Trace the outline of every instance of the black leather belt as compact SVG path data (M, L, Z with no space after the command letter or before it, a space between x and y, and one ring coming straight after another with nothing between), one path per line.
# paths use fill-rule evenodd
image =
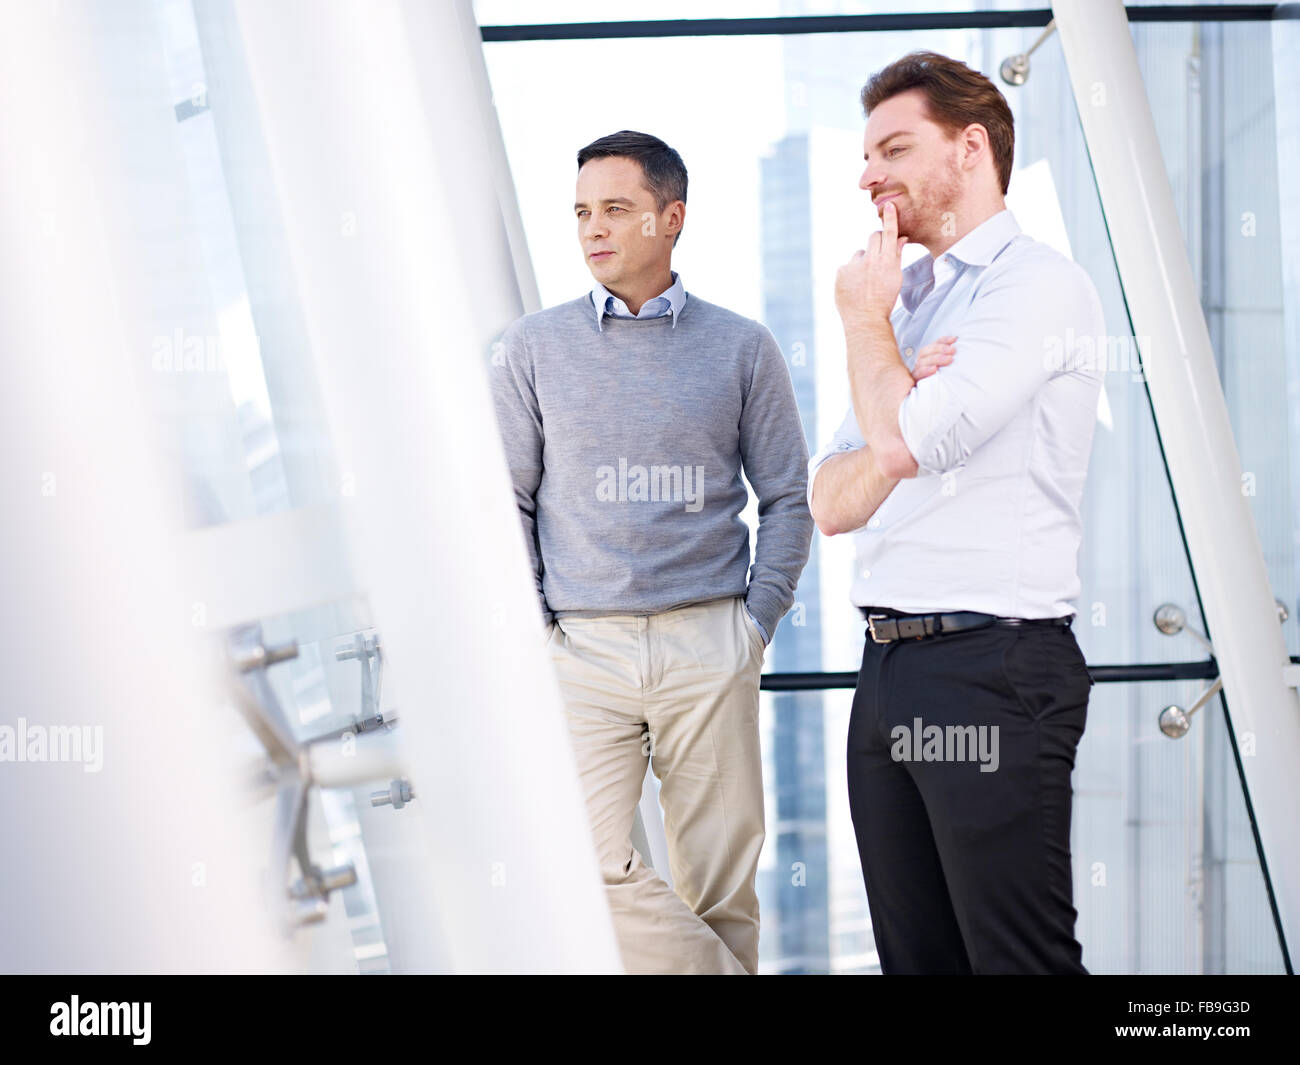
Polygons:
M861 613L866 618L873 643L886 644L901 639L918 639L993 626L1018 626L1051 625L1069 627L1073 620L1073 614L1058 618L1030 619L1003 617L975 612L957 612L926 614L906 614L881 608L860 607Z

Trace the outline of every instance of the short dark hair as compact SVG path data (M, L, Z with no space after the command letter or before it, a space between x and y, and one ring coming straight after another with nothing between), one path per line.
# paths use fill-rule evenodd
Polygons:
M577 162L579 171L591 159L611 157L625 157L637 161L642 169L646 188L654 195L657 210L662 211L671 201L686 201L688 180L687 170L679 153L659 138L640 132L624 130L597 139L578 151ZM681 236L679 231L673 243Z
M861 102L865 116L889 98L913 89L921 89L925 94L931 119L952 135L976 122L986 129L1003 195L1008 191L1014 155L1014 119L1006 99L989 78L961 62L931 51L914 51L872 75L861 91Z

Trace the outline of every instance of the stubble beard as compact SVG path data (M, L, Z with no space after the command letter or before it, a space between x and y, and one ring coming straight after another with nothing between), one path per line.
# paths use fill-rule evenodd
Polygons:
M944 237L945 222L956 222L957 209L961 196L961 187L955 167L950 167L918 189L918 194L913 200L913 208L904 216L900 217L900 235L907 236L910 242L927 244L940 242Z

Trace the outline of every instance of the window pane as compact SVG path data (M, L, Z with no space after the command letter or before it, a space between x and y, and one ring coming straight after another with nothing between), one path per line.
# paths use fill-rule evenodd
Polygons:
M688 290L766 323L783 346L812 450L827 440L847 408L843 340L833 302L833 275L876 225L858 181L861 163L860 86L873 71L915 47L946 52L995 77L1002 59L1029 46L1034 30L974 31L501 43L485 49L544 305L566 300L590 287L569 218L577 148L623 127L656 133L681 151L692 176L687 223L675 261ZM1074 871L1085 963L1096 972L1278 971L1280 953L1220 700L1211 700L1184 740L1166 739L1155 723L1163 705L1193 703L1203 684L1097 684L1075 773ZM1017 154L1008 203L1023 229L1081 262L1097 284L1106 316L1105 375L1083 515L1077 634L1090 663L1202 661L1206 652L1189 633L1164 637L1151 622L1156 607L1168 601L1184 607L1191 627L1205 631L1144 381L1058 40L1051 37L1035 54L1027 87L1002 87L1016 117ZM877 965L847 804L843 750L852 692L765 693L763 702L768 834L761 875L764 971L872 971ZM766 659L768 672L856 670L864 629L847 596L854 554L850 537L821 537ZM1161 130L1186 126L1178 94L1191 27L1138 26L1139 52ZM592 93L592 71L619 70L618 93ZM1228 26L1233 33L1268 35L1266 26Z
M1157 130L1211 337L1243 472L1242 491L1250 501L1274 595L1291 615L1283 628L1290 655L1300 655L1300 586L1300 338L1300 254L1295 241L1282 238L1300 224L1300 197L1294 181L1300 89L1292 47L1300 40L1294 20L1248 24L1188 24L1138 27L1133 34L1157 107Z

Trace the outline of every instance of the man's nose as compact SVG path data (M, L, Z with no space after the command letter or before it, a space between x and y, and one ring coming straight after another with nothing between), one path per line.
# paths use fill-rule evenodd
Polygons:
M608 234L608 228L604 221L598 217L593 216L589 218L582 224L581 233L582 238L589 241L599 239Z
M859 183L859 187L864 190L869 192L873 189L882 185L885 179L884 169L868 166L863 172Z

